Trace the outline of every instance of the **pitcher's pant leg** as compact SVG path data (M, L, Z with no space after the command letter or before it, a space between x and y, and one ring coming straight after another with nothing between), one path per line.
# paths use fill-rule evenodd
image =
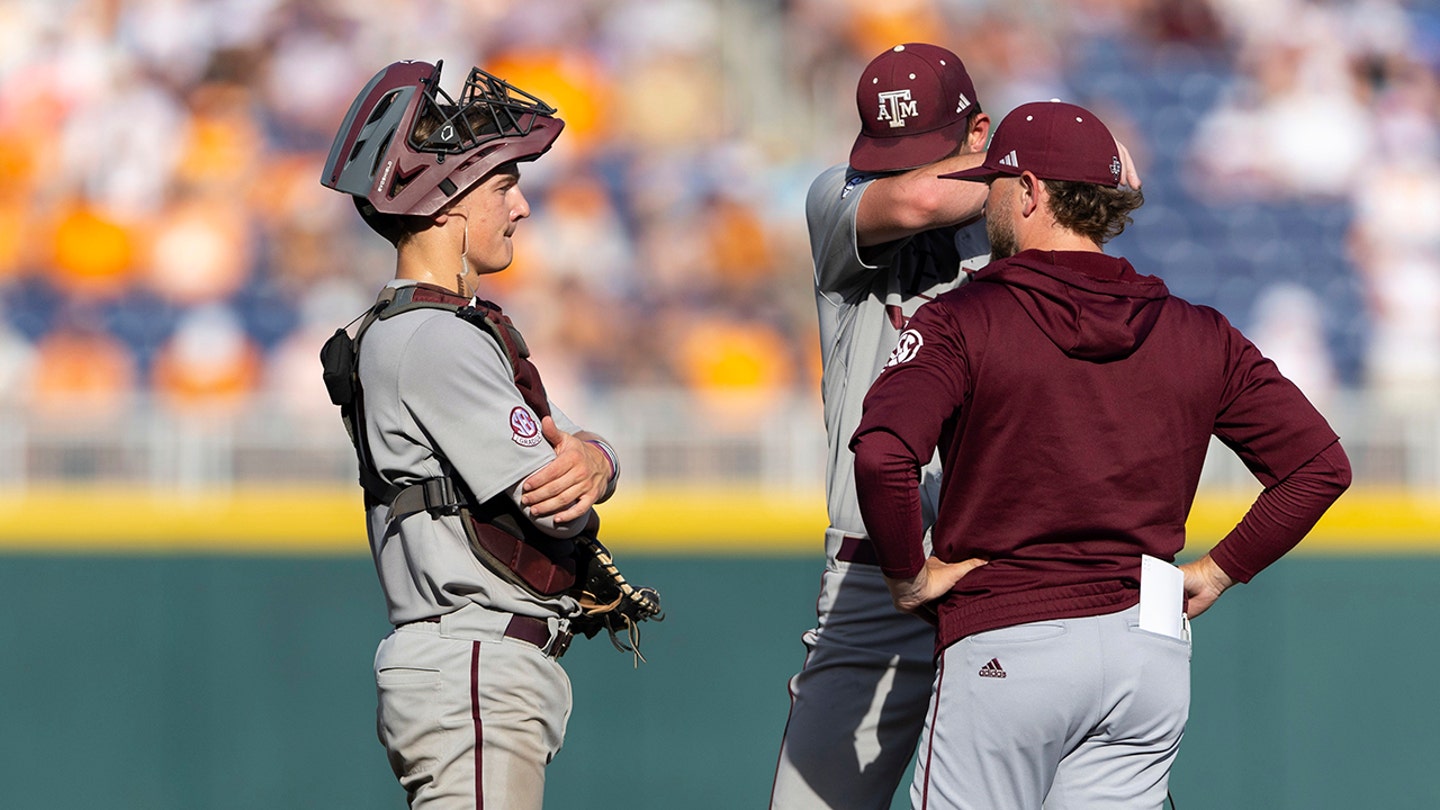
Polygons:
M933 673L934 627L896 610L877 566L832 563L822 578L818 626L803 636L808 652L802 670L789 681L792 704L781 747L771 799L772 810L887 810L913 755L928 704Z

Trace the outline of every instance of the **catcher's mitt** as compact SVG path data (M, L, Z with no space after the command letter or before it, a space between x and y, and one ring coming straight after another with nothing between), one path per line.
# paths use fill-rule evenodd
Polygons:
M575 593L581 607L581 614L570 620L570 629L591 639L602 630L607 631L616 649L634 654L636 666L645 659L639 650L639 622L648 620L663 621L659 592L652 588L632 586L619 572L608 549L594 536L587 532L575 537L581 560ZM623 642L619 636L623 632L627 638Z

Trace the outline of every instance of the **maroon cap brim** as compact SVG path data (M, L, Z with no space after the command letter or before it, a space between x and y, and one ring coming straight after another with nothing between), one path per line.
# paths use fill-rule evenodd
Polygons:
M944 179L949 179L979 181L985 181L1000 176L1019 176L1020 172L1007 167L999 166L983 165L966 170L941 174L937 177Z
M905 171L939 161L955 153L966 131L966 121L962 119L955 123L924 133L896 137L874 138L862 134L858 136L852 148L849 164L853 170L865 172L892 172Z

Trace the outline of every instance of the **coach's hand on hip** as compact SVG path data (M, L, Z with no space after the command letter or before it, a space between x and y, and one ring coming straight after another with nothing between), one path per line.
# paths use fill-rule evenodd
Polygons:
M925 565L916 576L908 579L885 578L896 608L903 612L924 614L930 611L929 604L949 592L957 582L972 570L986 564L986 560L975 558L953 563L946 562L932 555L926 561Z
M1213 604L1225 590L1234 584L1235 580L1225 573L1208 554L1196 560L1179 566L1184 575L1185 614L1192 619L1198 617Z

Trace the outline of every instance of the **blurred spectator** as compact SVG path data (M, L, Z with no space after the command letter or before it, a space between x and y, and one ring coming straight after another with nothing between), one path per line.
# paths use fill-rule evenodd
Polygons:
M705 226L703 247L714 268L713 273L719 286L733 294L743 294L761 287L781 270L767 233L767 228L758 211L745 202L732 196L716 195L708 199L700 216Z
M259 52L254 70L261 111L265 114L275 146L281 151L302 150L321 152L327 150L338 122L343 118L352 82L376 69L368 61L373 48L359 47L359 20L345 18L325 4L307 3L280 3L268 20L272 41L268 50ZM377 28L391 30L390 19ZM377 64L386 61L376 55ZM423 58L418 53L410 58Z
M124 222L95 207L83 199L65 201L58 210L49 235L50 253L49 257L50 279L54 286L76 301L118 297L132 281L138 254L142 248L142 236L132 223Z
M727 315L697 313L697 317L689 323L674 348L674 359L687 386L693 390L707 423L725 429L739 429L752 426L764 416L765 412L780 403L797 382L791 347L783 335L767 323Z
M320 373L319 349L334 332L365 312L374 303L365 288L342 279L316 281L301 310L299 325L273 349L265 366L260 391L267 409L290 419L307 428L331 426L336 418L336 407L331 403Z
M483 66L492 73L532 93L557 109L566 123L566 150L586 154L607 134L606 113L613 105L608 78L598 60L586 51L566 47L552 52L510 50Z
M854 49L863 54L878 54L898 43L943 41L944 37L936 39L936 32L945 29L935 0L895 0L885 3L874 3L867 0L847 0L843 7L835 9L847 23L847 35Z
M226 307L218 305L193 308L182 319L173 335L160 349L152 369L152 386L162 405L175 414L192 418L198 422L223 423L225 417L236 415L247 406L260 381L260 358L258 348L246 333L238 317Z
M189 93L190 119L187 136L180 145L175 181L181 188L196 188L234 193L253 181L264 155L265 140L254 110L255 94L250 87L230 82L207 82L196 87Z
M36 351L29 341L4 322L0 320L0 406L7 409L11 406L25 404L23 399L33 388L33 379Z
M568 126L551 159L526 170L527 193L544 202L518 232L515 268L492 282L538 350L574 362L551 370L551 385L602 393L646 386L688 387L713 409L747 418L782 394L816 390L812 304L793 269L810 265L803 224L803 191L821 156L846 150L854 114L852 77L875 54L902 40L944 40L963 56L993 116L1034 98L1092 96L1145 167L1157 243L1138 245L1176 290L1208 303L1257 302L1272 282L1296 281L1319 300L1275 290L1275 350L1318 358L1296 329L1311 306L1330 313L1329 336L1369 336L1369 346L1348 346L1358 380L1285 361L1314 387L1367 383L1393 400L1431 409L1440 393L1440 103L1434 33L1422 37L1415 2L1293 0L1084 0L1074 3L817 0L749 4L688 0L433 0L401 7L372 0L74 0L0 4L0 296L44 305L10 312L19 336L0 336L0 354L35 343L35 378L24 399L47 403L66 391L105 390L100 404L119 402L150 374L172 402L264 387L264 408L293 417L315 408L315 342L359 312L327 303L335 289L371 289L389 276L382 243L316 181L346 93L391 58L446 59L445 90L457 95L468 67L481 64L557 105ZM1301 217L1249 219L1258 200L1302 208L1320 198L1354 213L1353 223ZM139 308L139 314L104 311L110 334L74 317L89 305ZM1312 248L1349 226L1348 263ZM1172 164L1182 144L1191 158L1188 189ZM208 370L190 354L222 348L230 354ZM1364 307L1336 294L1363 289ZM166 317L143 329L149 311Z
M1363 73L1371 93L1376 139L1364 180L1355 187L1353 200L1355 216L1350 233L1350 256L1364 285L1372 328L1365 364L1365 380L1382 405L1398 412L1431 412L1440 400L1440 84L1433 64L1428 66L1401 52L1379 48L1363 52Z
M78 102L65 121L52 160L59 164L46 167L51 170L60 169L67 186L83 191L88 201L114 217L137 218L153 215L173 189L177 168L185 156L185 145L197 128L179 98L167 87L134 66L119 59L103 90L94 90L94 97Z
M1332 356L1326 341L1324 303L1316 293L1296 283L1281 282L1265 286L1260 292L1246 333L1264 355L1274 361L1282 374L1296 384L1313 404L1324 413L1336 390L1336 373Z
M1359 172L1370 153L1373 139L1371 113L1363 102L1345 39L1345 21L1329 7L1296 3L1284 27L1250 29L1238 64L1239 76L1219 108L1207 113L1193 142L1198 167L1194 178L1210 197L1344 196L1360 179Z
M603 180L593 171L582 171L567 176L546 195L543 209L532 208L532 217L520 226L525 235L520 241L543 246L543 250L527 251L527 264L557 284L572 281L602 285L612 290L622 291L636 283L638 273L633 252L632 237ZM534 284L507 282L507 290L522 294Z
M35 191L35 183L46 139L42 131L33 131L16 121L10 124L15 107L6 96L4 83L0 81L0 282L11 280L28 264L34 261L41 247L36 237L39 215ZM0 30L5 26L0 20Z
M125 345L98 327L98 321L93 312L73 307L65 313L57 326L37 343L28 398L33 418L60 423L77 423L75 427L90 429L110 425L127 411L138 380L138 370L134 357Z
M180 195L162 211L156 224L144 275L147 283L161 297L179 304L194 306L227 299L249 280L255 243L250 225L250 213L239 196L220 188Z
M1427 161L1421 153L1412 153L1375 166L1356 194L1356 217L1351 234L1351 254L1364 284L1373 327L1366 359L1366 381L1384 404L1401 411L1430 410L1440 399L1440 227L1440 164L1433 153Z
M387 244L377 236L361 241L355 238L364 234L351 233L355 217L352 204L336 194L316 200L311 190L324 162L314 156L277 154L268 159L260 170L245 202L246 207L253 216L254 261L265 269L265 278L252 280L274 285L301 299L315 294L310 290L340 272L347 271L370 278L379 278L392 270L380 249ZM378 253L374 261L369 261L363 250L369 244ZM351 264L368 268L369 272L344 266Z

